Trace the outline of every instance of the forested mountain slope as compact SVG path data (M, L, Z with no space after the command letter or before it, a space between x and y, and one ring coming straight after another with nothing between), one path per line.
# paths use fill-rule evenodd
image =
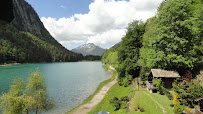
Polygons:
M0 64L2 64L12 62L28 63L37 62L49 62L70 61L77 61L83 59L83 57L81 54L77 54L70 51L66 49L59 43L54 39L46 29L43 24L40 20L37 14L31 5L30 5L24 0L13 0L14 10L14 14L15 18L14 19L10 24L6 25L0 27Z

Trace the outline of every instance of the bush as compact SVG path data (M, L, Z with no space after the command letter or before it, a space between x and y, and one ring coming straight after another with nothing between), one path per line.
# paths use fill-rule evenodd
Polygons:
M180 93L180 87L181 89L180 84L180 78L178 78L173 82L172 86L173 84L173 88L172 88L176 93Z
M164 89L163 88L165 87L161 86L159 88L159 94L164 95Z
M125 101L121 101L121 107L122 109L126 109L127 107L127 102Z
M192 77L192 73L189 71L187 71L182 78L182 79L188 81L186 82L191 82Z
M125 78L119 78L119 76L117 80L120 87L121 86L123 85L123 79Z
M122 100L120 100L116 97L114 97L114 98L110 100L110 104L112 104L116 109L114 110L119 110L120 108L124 109L127 108L127 102L129 101L129 97L127 96L125 96L120 99Z
M176 114L182 114L182 113L184 109L185 108L181 105L177 103L174 105L174 110L172 111Z
M116 109L114 110L119 110L121 107L121 101L116 97L114 97L114 98L110 100L110 104L112 104Z
M156 78L155 81L157 90L159 91L163 91L161 90L163 86L163 84L162 79L160 79Z
M128 96L125 96L121 98L121 101L125 101L128 102L130 100Z

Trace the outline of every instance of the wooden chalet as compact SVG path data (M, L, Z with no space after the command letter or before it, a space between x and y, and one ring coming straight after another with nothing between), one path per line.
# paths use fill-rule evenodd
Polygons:
M0 25L4 25L9 23L14 19L13 6L13 1L11 0L3 0L2 2L1 0L0 7Z
M151 71L149 75L148 80L151 81L156 78L161 78L164 84L164 87L167 88L172 88L172 83L173 83L175 79L180 77L179 73L175 71L164 70L160 69L151 69Z

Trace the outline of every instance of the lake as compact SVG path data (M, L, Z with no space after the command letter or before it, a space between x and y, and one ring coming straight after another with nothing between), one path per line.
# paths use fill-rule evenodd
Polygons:
M82 103L85 99L95 91L100 82L101 82L111 77L111 75L103 66L101 62L65 62L61 63L51 63L29 64L22 64L10 66L2 67L0 67L0 93L9 91L9 85L15 77L21 77L27 80L29 71L35 71L38 66L41 72L48 78L46 78L47 90L48 94L52 97L57 101L56 107L48 112L45 113L47 113L60 114L66 112Z

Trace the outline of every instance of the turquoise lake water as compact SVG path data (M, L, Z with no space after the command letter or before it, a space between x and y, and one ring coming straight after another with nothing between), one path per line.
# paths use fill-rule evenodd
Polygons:
M95 91L100 82L101 82L111 77L111 74L107 71L106 71L101 62L66 62L62 63L52 63L30 64L22 64L10 66L2 67L0 67L0 93L5 92L7 92L9 88L9 85L15 77L21 77L27 80L29 72L35 70L38 66L41 72L47 77L46 80L48 94L54 98L57 102L56 107L53 109L47 112L40 112L44 114L44 113L61 114L77 106L81 103L91 94Z

